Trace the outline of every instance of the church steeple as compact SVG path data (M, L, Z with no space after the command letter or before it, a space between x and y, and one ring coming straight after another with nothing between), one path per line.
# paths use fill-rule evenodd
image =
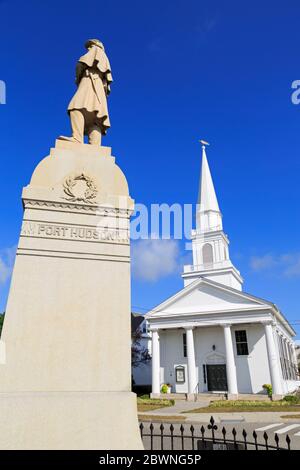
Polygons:
M200 182L198 198L197 217L197 229L201 229L202 231L216 229L222 229L222 216L220 211L214 186L206 154L206 145L210 145L208 143L202 140L201 142L202 146L202 161Z
M202 145L202 161L198 200L196 218L196 229L192 231L191 235L193 255L193 265L184 267L184 271L183 275L185 285L200 277L205 277L239 290L241 290L243 281L238 270L233 265L229 256L229 239L223 231L222 218L213 182L206 155L206 147L208 143L204 141L200 141Z

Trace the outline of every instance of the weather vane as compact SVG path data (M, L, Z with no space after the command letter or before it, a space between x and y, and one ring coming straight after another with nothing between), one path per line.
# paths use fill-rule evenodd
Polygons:
M210 145L207 141L203 140L199 140L199 141L202 145L202 146L206 147L204 146L209 146Z

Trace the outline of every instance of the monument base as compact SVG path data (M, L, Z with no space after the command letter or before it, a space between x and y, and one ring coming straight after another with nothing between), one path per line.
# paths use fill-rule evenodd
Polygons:
M110 148L58 141L49 156L45 157L34 170L30 184L23 189L24 216L13 273L1 340L6 359L0 366L0 449L142 449L137 416L136 396L131 393L130 306L130 250L129 221L134 205L130 196L125 176L112 157Z
M0 448L4 450L70 450L139 450L143 449L139 431L136 410L136 395L130 392L12 392L8 393L0 393L0 426L2 430L0 434Z

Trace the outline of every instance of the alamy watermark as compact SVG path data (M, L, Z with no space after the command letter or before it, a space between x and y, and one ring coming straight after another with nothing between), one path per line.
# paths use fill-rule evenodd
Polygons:
M292 94L291 96L291 100L293 104L298 105L300 104L300 80L294 80L292 83L291 88L295 90Z
M127 206L127 198L119 197L119 208L121 212L124 211L132 216L129 228L129 223L128 218L121 215L110 217L109 207L106 207L104 211L100 206L96 213L98 220L96 224L98 233L93 236L100 238L104 232L110 234L118 239L131 239L132 241L154 239L171 240L186 240L185 246L186 250L191 250L191 238L197 231L197 236L205 238L205 234L198 230L193 230L193 226L197 225L195 216L201 209L201 205L185 204L173 203L171 206L165 203L145 205L141 203L136 203L134 209ZM209 229L220 230L220 226ZM113 206L110 210L114 211Z
M0 105L2 104L6 104L6 83L2 80L0 80Z

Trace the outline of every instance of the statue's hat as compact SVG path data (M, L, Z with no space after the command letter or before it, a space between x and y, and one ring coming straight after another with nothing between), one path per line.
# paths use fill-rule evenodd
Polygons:
M103 49L104 49L104 45L103 44L100 40L96 39L90 39L88 40L87 40L85 44L85 48L87 49L92 46L95 45Z

